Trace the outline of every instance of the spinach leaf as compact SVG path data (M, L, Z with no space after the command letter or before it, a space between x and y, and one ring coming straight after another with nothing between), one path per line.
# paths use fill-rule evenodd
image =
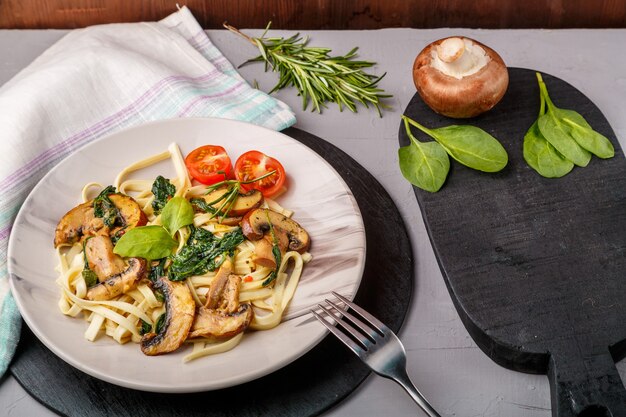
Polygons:
M167 179L159 175L155 180L152 186L151 190L155 198L152 203L152 207L155 215L158 215L165 206L170 198L174 197L176 190L175 186Z
M186 226L193 223L194 212L191 204L183 197L174 197L169 200L163 209L161 215L161 224L173 235L182 227Z
M141 326L139 330L139 334L142 335L146 334L152 331L152 325L147 322L143 321L145 320L140 320L141 324Z
M113 227L120 217L119 210L113 203L108 196L112 194L116 193L116 188L110 185L101 191L101 193L93 200L94 214L95 216L103 219L104 226Z
M217 211L215 208L208 204L208 203L205 199L201 198L191 198L190 203L200 211L207 213L216 213Z
M280 250L279 242L276 236L273 225L270 219L268 211L267 219L269 226L270 235L272 239L272 254L274 258L276 265L275 269L271 272L269 276L263 281L262 286L266 286L273 282L277 277L282 261L282 254Z
M151 266L150 271L148 276L149 278L152 282L156 282L159 278L166 275L165 269L165 265L167 258L163 258L159 260L158 259L158 264Z
M448 154L453 158L462 164L476 170L487 172L497 172L503 169L508 163L508 155L498 140L483 130L475 126L463 125L453 125L435 129L429 129L430 134L438 143L442 145Z
M179 253L171 257L172 262L169 268L168 276L171 281L180 281L192 275L202 275L208 271L212 271L218 268L225 260L227 256L232 256L236 247L244 241L244 237L240 228L226 234L220 239L216 237L210 232L204 229L191 226L192 231L185 246L181 249Z
M450 164L448 156L443 147L436 142L421 142L416 139L410 130L408 118L403 118L407 134L412 142L407 146L401 147L398 151L400 169L404 177L412 184L420 188L430 192L437 192L443 185L448 175Z
M523 154L524 158L530 167L534 169L541 175L548 178L555 178L564 176L573 169L574 164L565 158L544 138L539 129L537 120L535 121L524 137L523 148ZM542 93L540 95L540 104L539 117L545 113L545 100Z
M93 286L98 283L98 278L95 272L90 269L85 249L87 241L92 237L88 237L83 243L83 256L84 266L82 271L82 275L88 288Z
M588 124L585 119L577 113L572 111L565 112L561 110L564 114L562 120L571 127L570 134L579 145L593 154L603 159L612 158L614 155L614 148L611 142L603 135L593 130ZM577 114L581 118L577 120L573 113Z
M173 239L164 227L156 225L144 226L136 227L127 231L119 240L114 248L114 253L124 257L138 257L150 260L163 258L170 255L173 249L177 246L177 242Z
M155 328L154 332L158 334L161 333L162 330L165 324L166 314L168 313L162 313L158 318L155 324Z
M573 169L574 164L562 156L541 134L536 120L524 137L523 150L524 158L530 167L537 171L542 176L548 178L559 178L569 173Z

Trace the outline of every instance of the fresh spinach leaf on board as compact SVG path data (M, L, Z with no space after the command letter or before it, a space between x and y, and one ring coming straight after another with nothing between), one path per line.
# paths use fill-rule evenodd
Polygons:
M155 180L152 186L151 191L155 197L152 203L152 207L155 215L158 215L165 206L167 204L168 200L175 196L176 190L175 186L166 178L159 175Z
M410 129L408 118L403 116L406 132L409 137L411 142L408 146L402 147L398 150L399 164L403 176L412 184L420 188L430 192L437 192L443 185L448 175L450 164L448 156L443 147L436 142L420 142L415 138Z
M508 155L500 143L492 136L478 127L466 125L461 126L453 125L440 128L429 129L404 115L402 116L407 134L411 140L411 145L399 149L399 157L400 167L404 177L418 187L433 192L438 191L445 181L449 170L449 162L447 155L470 168L486 172L496 172L501 170L508 164ZM412 134L410 129L411 125L416 127L436 141L427 143L419 142Z
M150 260L160 259L171 255L173 249L177 246L177 242L173 239L164 227L157 225L152 225L148 226L142 226L133 228L127 231L119 240L114 248L114 253L124 257L138 257Z
M525 161L542 176L550 178L562 177L571 171L574 164L583 167L589 163L592 154L602 158L610 158L614 156L614 148L609 139L594 130L588 123L581 114L573 110L559 108L552 102L545 83L542 78L541 73L536 73L540 91L540 109L538 118L525 135L523 148Z
M537 120L535 121L524 137L523 148L523 154L524 158L530 167L537 171L541 175L548 178L556 178L564 176L573 169L574 164L565 158L544 138L539 129ZM540 105L539 116L545 113L545 100L542 94L540 94Z
M194 211L192 205L184 197L174 197L169 200L163 209L161 215L161 224L173 235L181 228L193 223Z

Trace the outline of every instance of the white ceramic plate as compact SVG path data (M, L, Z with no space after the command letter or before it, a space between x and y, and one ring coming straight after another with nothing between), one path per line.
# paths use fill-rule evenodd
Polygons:
M365 261L365 236L363 223L356 201L344 181L325 160L305 146L285 135L250 124L220 119L176 119L143 125L101 139L72 154L47 174L33 190L22 207L13 227L9 245L8 262L12 290L23 318L38 338L57 355L71 365L97 378L122 386L146 391L180 393L219 389L243 383L270 373L292 362L316 345L326 334L326 329L310 317L309 308L328 297L333 289L353 299L360 282ZM178 142L183 155L203 144L223 145L233 160L246 151L256 149L279 159L288 174L289 190L277 200L284 206L295 211L294 217L311 235L313 260L307 265L283 323L271 330L247 333L238 347L228 352L185 363L181 359L192 347L186 346L171 354L154 357L143 356L137 344L120 345L103 335L94 343L82 338L87 326L84 320L64 316L56 306L61 292L56 283L56 260L53 244L54 229L60 218L80 201L80 192L84 184L91 181L109 185L121 169L133 162L164 150L172 142ZM137 173L133 177L151 179L160 174L173 179L174 171L169 160Z

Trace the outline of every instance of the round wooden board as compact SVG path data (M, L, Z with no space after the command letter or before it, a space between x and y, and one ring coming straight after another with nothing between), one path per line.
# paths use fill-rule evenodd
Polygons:
M235 416L298 416L317 415L341 401L360 385L371 371L337 340L329 336L304 356L287 366L269 375L242 385L216 391L188 394L167 394L143 392L112 385L92 377L70 366L50 352L31 332L25 325L17 353L10 367L10 372L31 395L51 410L66 416L121 416L152 417ZM402 325L411 300L413 284L413 265L411 245L402 219L390 196L371 174L344 152L320 138L298 129L290 128L283 132L306 145L327 160L347 183L359 204L366 230L367 251L365 270L355 301L397 332Z

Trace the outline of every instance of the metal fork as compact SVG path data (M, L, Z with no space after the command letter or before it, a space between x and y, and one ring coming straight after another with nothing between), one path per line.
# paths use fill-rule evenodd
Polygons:
M440 417L411 381L406 371L406 352L398 337L385 325L369 313L336 292L331 293L340 300L353 311L355 315L341 308L335 303L327 299L325 301L329 304L330 308L320 304L317 305L346 332L340 330L330 323L314 310L310 311L317 319L348 347L367 365L378 375L391 379L401 385L412 398L424 411L430 417ZM344 318L348 319L352 324L348 323ZM345 332L349 333L349 337Z

